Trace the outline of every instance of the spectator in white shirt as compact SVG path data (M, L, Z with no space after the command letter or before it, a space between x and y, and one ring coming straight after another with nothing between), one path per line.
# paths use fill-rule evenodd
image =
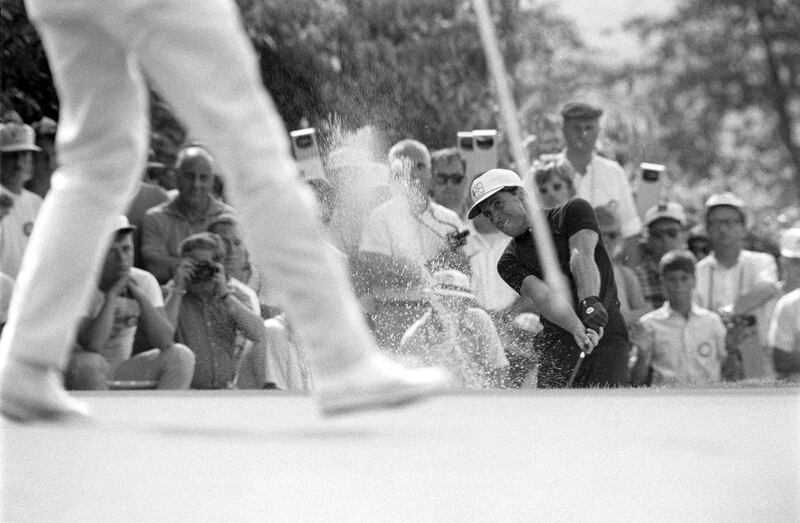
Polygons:
M800 226L785 230L781 237L780 244L781 254L780 263L782 274L781 290L784 295L779 298L772 316L768 333L768 345L772 350L773 361L776 372L778 378L794 382L800 382Z

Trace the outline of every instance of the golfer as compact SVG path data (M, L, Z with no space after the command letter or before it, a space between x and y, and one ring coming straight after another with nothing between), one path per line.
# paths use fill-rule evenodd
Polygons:
M235 2L228 0L68 0L27 0L24 5L41 36L61 103L56 143L60 166L52 178L52 188L42 207L21 264L8 321L0 341L0 412L18 420L55 419L85 412L85 406L64 392L61 373L68 362L79 316L85 312L116 221L135 194L148 157L148 84L164 96L191 135L205 143L230 175L228 186L245 228L247 243L305 345L310 348L322 412L329 414L402 404L443 390L450 381L439 369L407 370L378 355L341 264L322 247L324 240L311 191L302 184L290 152L288 137L272 102L263 88L254 52L243 30Z
M571 296L562 296L544 281L543 272L531 232L524 202L526 195L521 179L515 172L504 169L492 169L475 179L471 187L473 204L467 216L471 219L482 213L502 232L513 238L498 263L498 272L505 281L520 294L532 300L540 313L543 330L535 337L534 346L540 357L538 388L565 387L582 351L587 354L574 381L574 387L623 386L629 382L627 333L619 308L611 263L599 236L599 230L593 209L587 201L577 198L557 207L546 210L546 217L554 242L559 266L569 282Z

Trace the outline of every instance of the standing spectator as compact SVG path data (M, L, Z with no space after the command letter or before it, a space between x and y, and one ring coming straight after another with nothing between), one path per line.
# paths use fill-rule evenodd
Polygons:
M174 327L167 320L161 290L155 278L146 271L133 267L134 251L132 235L133 228L125 216L118 216L114 238L106 256L88 314L78 331L79 348L72 355L67 373L67 387L77 390L106 390L108 380L153 380L157 389L188 389L192 379L195 357L187 347L173 342ZM131 356L137 330L147 340L150 350Z
M33 156L33 174L31 179L25 184L25 188L38 195L43 199L50 188L50 182L52 174L57 167L57 159L55 149L56 122L46 116L33 124L33 127L36 137L36 145L42 150L37 154Z
M463 273L450 269L435 272L433 276L433 290L429 300L429 308L404 334L400 347L401 354L427 365L436 365L448 369L459 381L463 388L472 389L498 388L503 385L509 364L496 329L488 313L477 306L469 285L469 278Z
M36 217L42 204L42 197L24 188L24 184L32 178L33 154L41 150L35 143L35 133L31 127L22 123L10 122L0 125L0 193L6 201L7 212L0 224L0 271L16 280L24 251L33 228Z
M681 250L686 248L686 216L683 208L680 204L673 202L666 202L654 206L646 211L644 220L646 229L645 241L640 244L639 260L634 268L643 292L644 297L654 310L662 306L664 298L659 271L659 263L664 254L673 250Z
M697 264L697 301L700 306L719 313L728 328L728 351L741 355L744 378L771 378L774 374L766 338L769 319L766 305L777 296L777 266L774 258L769 254L749 251L742 248L746 232L746 216L744 202L729 191L710 196L706 203L706 226L712 245L712 253Z
M175 164L177 188L178 193L175 199L164 203L147 211L143 221L142 244L142 255L145 266L162 284L172 277L175 269L181 260L178 248L181 242L192 234L206 231L209 223L222 213L235 214L234 209L211 196L214 182L214 162L210 154L200 145L193 143L179 151Z
M457 148L448 148L435 151L431 155L432 173L431 196L435 202L455 212L459 217L463 217L466 211L467 184L465 180L466 164L465 160L461 157Z
M192 388L209 389L234 388L239 355L237 351L237 336L241 333L255 345L265 343L262 319L247 306L230 287L222 262L225 255L225 248L218 236L205 232L189 236L180 245L181 260L175 271L175 276L170 285L166 305L168 317L176 327L176 339L188 346L194 351L196 358L195 372L192 381Z
M624 242L624 264L635 259L635 252L642 226L641 221L636 211L632 191L627 174L617 162L601 156L596 152L596 144L600 129L600 120L603 110L583 102L568 102L562 109L561 113L563 120L562 130L566 148L558 155L571 166L574 172L573 183L577 196L586 200L594 207L608 204L612 201L616 201L622 227Z
M389 161L396 191L396 195L373 210L366 221L362 235L357 263L365 277L369 298L366 306L370 314L379 345L386 350L396 351L406 330L426 310L426 302L422 290L431 278L431 269L440 268L446 257L460 248L453 245L451 240L464 228L461 220L455 212L432 201L429 195L431 180L431 162L428 149L419 141L407 139L397 143L389 150Z
M564 387L582 351L587 354L574 383L579 386L620 386L628 383L628 341L624 321L619 311L611 262L599 237L599 231L594 213L589 203L580 198L573 199L561 206L547 210L546 217L555 245L559 265L570 286L570 296L563 296L544 281L543 274L524 203L526 196L521 179L513 171L493 168L474 180L471 191L474 203L468 214L470 219L483 212L499 230L513 238L498 264L498 272L513 289L532 300L540 314L544 329L536 336L535 345L540 354L540 366L537 386L543 388Z
M695 258L689 251L670 251L661 258L659 266L666 297L664 304L658 309L643 315L640 321L644 332L639 338L639 355L632 372L633 384L642 384L648 375L648 370L652 367L651 385L706 385L719 383L732 364L731 358L726 351L725 344L726 330L720 318L714 313L698 306L692 301L695 282Z
M779 298L774 310L771 320L768 333L768 346L771 347L774 365L778 378L793 382L800 383L800 226L784 231L780 239L782 280L782 289L783 295Z
M539 200L543 208L547 209L556 207L562 205L576 195L573 184L571 167L563 159L558 157L542 163L536 163L532 168L533 177L539 196Z

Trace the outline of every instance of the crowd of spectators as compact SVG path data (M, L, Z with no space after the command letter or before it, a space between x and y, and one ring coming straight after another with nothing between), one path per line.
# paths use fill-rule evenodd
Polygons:
M563 272L580 288L575 252L585 247L598 273L597 308L610 311L600 324L587 319L585 298L573 293L569 322L582 322L601 338L588 362L597 376L614 376L601 382L579 381L577 385L706 386L728 380L800 381L800 223L786 229L778 240L781 257L745 248L750 216L746 203L729 191L710 195L700 216L691 218L680 203L665 199L639 216L627 171L596 151L603 109L584 103L568 103L563 107L563 151L535 159L529 172L511 173L515 178L501 187L500 204L524 196L547 211ZM539 375L554 362L548 343L574 358L579 353L579 340L553 329L552 307L526 288L521 268L539 262L523 258L533 251L527 229L513 230L506 219L486 208L480 175L470 178L467 163L456 147L433 151L417 140L404 139L390 147L385 164L330 164L326 175L307 180L317 198L320 224L328 233L319 248L346 261L365 316L381 349L395 358L421 365L437 364L450 370L465 389L563 387L568 373ZM186 142L169 167L151 156L138 192L119 223L77 336L65 383L72 389L161 388L310 390L315 385L304 347L258 266L252 264L236 207L224 201L223 168L200 142ZM45 118L31 126L13 118L0 126L0 324L4 324L19 262L56 165L54 148L55 122ZM609 355L622 345L627 373Z

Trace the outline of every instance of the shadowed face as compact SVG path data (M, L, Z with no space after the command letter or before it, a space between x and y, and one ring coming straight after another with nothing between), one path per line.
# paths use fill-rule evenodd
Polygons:
M713 207L708 213L706 227L708 234L714 248L725 247L741 247L746 233L743 217L737 208L725 205L721 206Z
M515 237L524 233L528 228L528 221L521 197L515 192L511 192L504 190L495 194L488 198L480 204L481 213L490 220L493 225L499 230L508 236Z
M464 204L466 196L466 189L464 168L461 162L455 158L451 158L450 161L440 161L434 162L432 169L433 172L432 177L431 192L434 200L439 204L459 212Z
M100 280L100 289L108 289L116 281L123 276L129 273L133 265L134 251L132 232L120 232L115 235L114 240L108 251L103 267Z
M663 291L667 300L669 300L673 307L688 305L691 301L693 292L695 285L695 278L694 274L680 270L669 270L664 273L661 278Z
M655 221L648 226L648 243L654 255L659 258L669 251L681 249L685 248L685 233L680 222L669 218L663 218Z
M570 189L568 184L563 180L556 177L551 177L550 179L537 185L539 191L539 195L542 207L546 209L552 208L565 204L570 198Z
M564 123L562 128L566 145L569 150L587 154L593 152L599 133L599 119L567 119Z
M18 183L23 183L31 179L33 172L33 153L30 151L18 151L14 152L8 152L0 153L0 175L3 185L14 185Z

